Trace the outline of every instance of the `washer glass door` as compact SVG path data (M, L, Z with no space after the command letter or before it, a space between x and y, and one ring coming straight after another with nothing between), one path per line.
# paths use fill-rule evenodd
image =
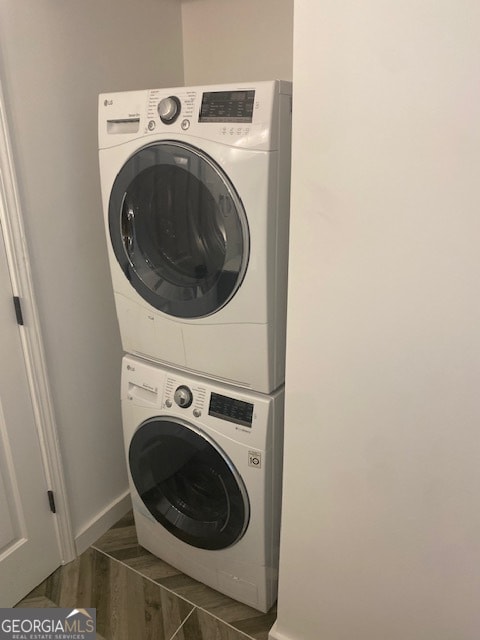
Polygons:
M239 540L245 532L249 518L249 504L246 490L241 478L233 465L213 440L187 423L159 417L143 422L133 436L129 449L129 463L131 475L138 494L151 514L168 530L179 539L193 546L205 549L222 549L230 546Z
M164 141L143 147L128 160L119 173L112 188L109 205L109 226L111 242L117 259L128 280L141 296L155 308L169 315L181 318L196 318L211 315L228 303L240 286L247 267L249 248L247 220L242 204L233 186L224 172L209 156L193 146L174 141Z

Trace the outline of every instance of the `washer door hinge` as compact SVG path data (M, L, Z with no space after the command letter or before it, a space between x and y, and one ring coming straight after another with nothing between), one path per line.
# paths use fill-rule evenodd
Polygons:
M20 298L18 296L14 296L13 299L16 317L18 325L23 326L24 324Z
M50 490L46 493L48 493L48 498L51 512L55 514L56 512L56 508L53 491Z

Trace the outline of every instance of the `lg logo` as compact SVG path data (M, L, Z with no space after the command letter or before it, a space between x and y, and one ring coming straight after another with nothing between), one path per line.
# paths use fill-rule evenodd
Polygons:
M113 100L109 100L105 99L104 104L105 107L110 106L113 104Z

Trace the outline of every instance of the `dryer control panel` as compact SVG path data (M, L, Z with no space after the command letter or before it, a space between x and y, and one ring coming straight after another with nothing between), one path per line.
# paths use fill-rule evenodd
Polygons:
M290 131L292 88L291 82L282 81L260 81L260 82L173 88L104 94L99 96L99 148L103 149L141 138L165 136L179 138L185 135L211 141L216 141L236 147L269 151L279 149L281 132Z
M209 91L203 92L199 116L199 122L242 123L251 123L253 119L253 115L255 100L255 90L231 90L229 91Z
M236 89L208 90L194 87L190 89L175 89L167 91L159 89L148 91L147 116L147 123L144 131L154 133L186 133L203 136L238 146L255 147L260 140L269 138L276 133L276 129L272 129L273 104L277 96L264 92L261 87Z

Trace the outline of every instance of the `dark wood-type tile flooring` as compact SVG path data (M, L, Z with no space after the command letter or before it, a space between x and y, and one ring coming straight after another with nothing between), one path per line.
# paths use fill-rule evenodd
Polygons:
M132 513L131 511L76 560L61 567L19 603L16 607L95 607L97 611L97 640L267 640L269 631L276 617L275 607L266 615L231 599L179 572L138 545Z

